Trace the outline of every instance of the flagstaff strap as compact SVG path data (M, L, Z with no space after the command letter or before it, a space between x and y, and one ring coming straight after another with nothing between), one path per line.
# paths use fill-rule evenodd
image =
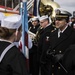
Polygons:
M6 53L11 49L9 48L11 48L16 45L13 43L10 44L10 45L6 47L0 56L0 62L1 62Z

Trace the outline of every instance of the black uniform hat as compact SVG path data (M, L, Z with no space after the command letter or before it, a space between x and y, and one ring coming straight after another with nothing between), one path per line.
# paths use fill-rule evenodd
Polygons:
M69 12L61 8L57 8L55 11L56 15L55 17L57 20L66 19L67 23L69 21L69 17L73 15Z

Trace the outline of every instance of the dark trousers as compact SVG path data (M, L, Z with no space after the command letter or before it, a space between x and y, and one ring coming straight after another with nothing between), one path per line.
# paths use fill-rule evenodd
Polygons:
M41 64L41 75L51 75L51 71L50 73L51 70L50 69L51 65L47 64Z
M37 46L33 45L32 49L28 50L30 51L29 54L29 66L30 74L35 75L39 75L39 67L37 61Z

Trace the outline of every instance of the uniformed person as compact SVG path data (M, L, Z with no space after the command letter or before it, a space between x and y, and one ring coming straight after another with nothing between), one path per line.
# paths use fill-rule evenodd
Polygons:
M71 22L71 28L72 26L75 30L75 17L72 17L71 20L72 24Z
M49 70L49 64L44 63L46 62L45 59L45 55L47 50L49 46L50 37L49 37L52 30L54 30L54 28L51 23L49 18L48 15L44 15L39 18L41 28L42 26L43 28L43 30L41 35L40 36L38 43L38 47L37 52L38 56L37 60L38 58L38 62L40 65L41 70L40 68L41 72L41 75L49 75L50 73L49 72L50 68Z
M31 32L36 34L37 30L39 26L39 21L38 17L34 16L35 17L31 18L31 24L29 24L29 31L31 31Z
M13 16L9 16L5 18L1 21L0 32L0 75L28 75L26 64L26 60L24 55L20 51L17 47L14 42L18 42L20 40L22 28L21 23L21 15L11 15Z
M37 71L36 68L37 70L36 65L37 65L36 62L36 58L37 50L37 46L35 44L35 40L34 42L35 36L34 38L32 34L31 36L33 43L33 45L31 49L29 51L29 62L30 74L34 75L38 74L35 72ZM29 31L36 35L36 33L40 25L39 22L39 18L35 16L32 18L31 19L31 24L29 26ZM33 38L32 39L32 37L33 37Z
M51 33L50 40L50 50L46 52L50 54L50 60L49 58L50 62L49 60L51 66L50 67L50 75L63 75L67 72L66 71L62 64L60 59L62 58L64 53L69 46L73 44L75 44L75 30L71 27L68 25L69 19L69 18L71 15L71 13L63 9L59 8L58 8L54 11L56 11L55 24L55 25L57 29L56 31L55 29L55 31Z

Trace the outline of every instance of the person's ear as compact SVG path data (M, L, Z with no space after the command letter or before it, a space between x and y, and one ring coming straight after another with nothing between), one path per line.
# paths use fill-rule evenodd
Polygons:
M17 37L18 33L18 30L16 30L15 34Z

